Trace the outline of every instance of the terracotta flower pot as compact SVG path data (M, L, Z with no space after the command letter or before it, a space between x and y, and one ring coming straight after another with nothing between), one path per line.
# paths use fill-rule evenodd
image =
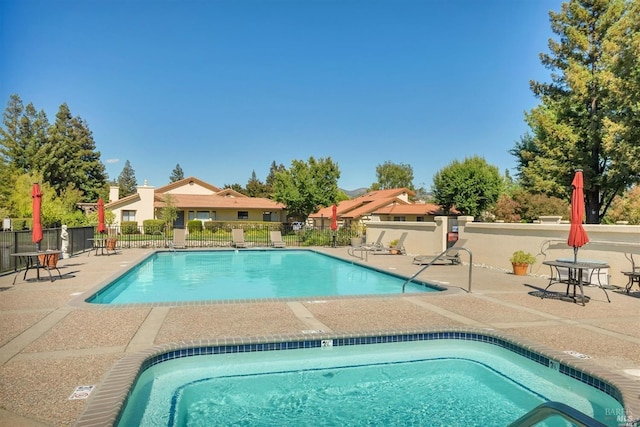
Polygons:
M529 264L520 264L512 263L513 270L513 274L516 275L520 275L522 276L527 275Z
M39 255L39 261L41 265L51 268L55 268L57 267L57 263L59 259L59 254L55 253L57 254L52 254L48 255L45 257L45 255ZM48 265L45 265L45 258L48 262Z

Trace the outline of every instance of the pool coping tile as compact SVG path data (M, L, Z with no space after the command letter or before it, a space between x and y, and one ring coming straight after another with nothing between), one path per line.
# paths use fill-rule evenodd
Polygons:
M220 354L253 351L281 351L300 348L321 347L323 341L332 340L332 345L362 345L393 342L450 339L479 341L497 345L543 365L548 367L551 361L556 362L560 372L607 393L622 404L630 421L634 414L640 414L640 403L637 398L640 394L640 384L594 365L587 359L580 359L526 340L509 336L491 329L484 328L432 328L430 329L411 329L391 331L373 331L358 333L342 333L296 334L272 336L243 337L188 341L159 345L124 357L115 364L93 394L86 408L76 422L76 427L85 427L97 425L112 425L116 423L123 407L138 377L145 369L158 363L176 358L210 354Z

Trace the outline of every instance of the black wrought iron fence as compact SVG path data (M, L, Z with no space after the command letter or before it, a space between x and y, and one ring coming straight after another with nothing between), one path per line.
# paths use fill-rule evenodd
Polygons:
M248 247L271 247L270 231L275 229L280 230L284 243L289 247L343 245L349 244L352 236L351 230L338 229L334 232L328 228L323 229L306 227L299 229L295 229L289 224L246 224L208 229L192 230L185 235L185 246L189 248L225 247L232 246L232 228L242 228L244 232L244 240ZM118 246L122 248L142 248L147 247L170 248L173 241L173 229L166 232L159 228L143 230L142 226L133 232L129 229L122 231L118 226L109 230L118 237Z
M353 234L350 229L339 229L334 231L327 227L323 228L301 227L278 223L242 223L242 224L195 231L186 234L185 244L186 248L230 247L232 243L232 228L240 228L244 229L244 239L247 247L271 247L269 230L280 230L284 243L288 247L329 246L341 246L348 245ZM109 227L108 234L117 237L117 247L122 249L133 248L172 248L173 230L165 232L160 227L156 229L140 226L135 229L128 227L124 231L118 226ZM20 252L30 252L37 249L31 239L31 230L0 232L0 273L17 270L23 267L16 258L10 256L10 254ZM85 252L93 248L93 238L100 237L95 227L69 227L68 232L68 253L71 255ZM40 250L61 249L60 228L43 230L43 239L40 244Z
M19 259L9 255L13 253L32 252L38 249L42 251L60 249L61 245L60 235L61 233L61 228L43 229L43 238L38 247L33 243L31 230L9 231L0 232L0 273L14 270L24 267L20 263ZM77 227L68 229L68 253L73 254L85 251L92 247L92 243L86 239L94 236L95 227Z

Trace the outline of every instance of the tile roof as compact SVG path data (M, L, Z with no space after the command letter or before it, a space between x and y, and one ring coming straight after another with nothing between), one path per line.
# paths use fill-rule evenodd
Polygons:
M438 205L430 203L416 203L414 204L398 204L382 207L374 211L373 214L398 215L443 215L445 214L441 207Z
M264 198L255 198L243 196L239 197L221 196L217 194L213 195L174 194L172 194L173 204L181 208L226 209L230 208L235 209L254 209L277 210L284 210L285 206L272 200ZM161 195L156 194L154 203L154 207L161 208L165 205Z
M396 189L376 190L372 191L356 198L339 202L337 210L338 218L352 219L367 215L380 208L394 203L401 204L406 204L408 203L398 197L404 194L411 196L416 194L413 191L406 188L394 188ZM311 218L332 217L332 206L322 208L309 216Z
M115 201L111 202L105 204L105 209L114 209L140 200L140 195L137 193L130 195L119 199Z
M157 188L155 191L157 193L164 193L173 189L181 187L191 182L195 183L216 193L223 190L219 188L201 180L195 177L188 177L181 180L176 181L165 186Z

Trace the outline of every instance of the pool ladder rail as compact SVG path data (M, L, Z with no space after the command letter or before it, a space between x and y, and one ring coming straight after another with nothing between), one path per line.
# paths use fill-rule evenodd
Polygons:
M415 279L421 273L443 257L450 251L466 251L469 255L468 285L467 292L471 293L472 274L473 258L472 252L468 249L464 247L459 247L453 248L447 248L447 249L441 253L437 255L427 264L418 270L415 274L410 277L403 283L402 288L402 293L406 293L405 292L406 285Z
M557 415L579 427L606 427L606 425L579 411L565 404L559 402L549 401L541 404L509 425L509 427L527 427L536 425L550 416Z

